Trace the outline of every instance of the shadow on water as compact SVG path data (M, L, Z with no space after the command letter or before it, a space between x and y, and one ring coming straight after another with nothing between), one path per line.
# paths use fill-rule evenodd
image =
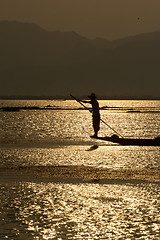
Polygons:
M92 146L88 149L85 151L91 151L96 150L99 146L96 144Z

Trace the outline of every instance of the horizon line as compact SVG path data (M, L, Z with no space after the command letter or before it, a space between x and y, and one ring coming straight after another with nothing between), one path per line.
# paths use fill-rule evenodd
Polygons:
M50 96L46 96L40 95L41 96L27 95L23 95L25 96L19 95L13 95L7 96L9 95L3 95L5 96L0 96L0 100L72 100L70 96L68 94L67 96L65 95ZM100 100L160 100L160 97L148 96L150 95L142 96L111 96L99 95L98 98ZM78 95L78 98L85 99L87 99L87 96L85 95Z

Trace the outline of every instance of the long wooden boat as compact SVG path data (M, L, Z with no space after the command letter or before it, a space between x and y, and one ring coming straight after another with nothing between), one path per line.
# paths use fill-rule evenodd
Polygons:
M131 146L129 145L145 146L160 146L160 137L159 137L152 139L141 139L125 138L121 138L116 135L114 135L110 137L107 136L103 137L96 137L94 138L106 141L109 141L115 143L117 143L121 145L126 145Z

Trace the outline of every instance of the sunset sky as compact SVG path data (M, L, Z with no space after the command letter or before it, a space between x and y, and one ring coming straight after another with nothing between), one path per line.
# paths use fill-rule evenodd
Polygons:
M35 23L48 30L74 31L86 37L92 38L99 37L105 38L111 40L127 36L132 35L160 30L160 0L0 0L0 20L6 20L26 22L30 22Z

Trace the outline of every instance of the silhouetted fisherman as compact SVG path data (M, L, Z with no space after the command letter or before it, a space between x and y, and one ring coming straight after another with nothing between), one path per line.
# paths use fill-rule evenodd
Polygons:
M88 97L92 100L88 101L84 101L80 100L80 102L87 103L91 104L92 106L92 117L93 123L94 135L90 137L97 137L98 132L100 128L100 118L99 105L98 101L95 99L97 98L95 94L93 93L89 96Z

